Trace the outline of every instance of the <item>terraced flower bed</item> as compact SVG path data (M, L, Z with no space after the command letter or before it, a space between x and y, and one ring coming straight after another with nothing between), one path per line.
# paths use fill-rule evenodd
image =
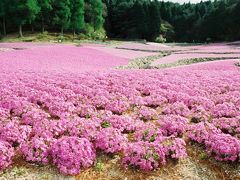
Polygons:
M240 57L214 57L210 58L194 58L182 60L175 62L163 64L149 66L152 68L157 68L155 69L162 68L176 67L179 66L188 65L196 63L205 62L213 61L226 60L240 59Z

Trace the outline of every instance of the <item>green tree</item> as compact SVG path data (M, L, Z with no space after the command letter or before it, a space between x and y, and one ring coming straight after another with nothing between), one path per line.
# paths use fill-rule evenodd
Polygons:
M3 35L6 35L6 23L7 9L8 1L6 0L1 0L0 3L0 18L2 21L1 20L2 24L2 26L3 30L2 28Z
M35 20L37 14L39 13L40 9L36 0L12 0L10 7L9 5L10 14L15 18L13 18L15 23L19 28L19 36L22 37L23 35L22 30L22 26L26 24L27 22L31 22Z
M71 14L70 5L70 1L68 0L54 0L53 3L53 24L59 26L61 30L61 34L63 34L64 29L67 29L69 27L70 23Z
M108 9L113 8L111 9L113 10L108 12L112 12L111 19L111 31L112 29L111 35L112 33L115 37L122 38L127 38L130 33L129 34L130 28L131 28L129 23L131 20L131 16L130 14L133 3L132 1L115 1L114 3L113 1L110 7L108 7Z
M48 18L49 20L49 17L50 13L53 8L52 7L52 0L38 0L38 4L40 8L40 11L39 16L40 14L41 28L42 32L46 31L45 30L45 26L46 22L45 22Z
M165 38L166 38L167 41L173 41L174 33L175 33L174 30L173 26L166 21L162 21L161 25L160 26L160 34Z
M102 0L90 0L91 8L91 23L94 28L95 31L98 30L103 27L104 20L103 17L103 5Z
M149 39L151 40L155 40L155 38L159 35L160 31L161 19L160 12L159 8L158 3L157 1L152 1L154 2L150 2L149 9L149 14L148 21L150 22L149 25L149 30L148 28L149 34Z
M131 36L133 37L131 38L141 38L141 39L145 38L145 33L147 28L147 24L146 13L145 13L143 4L140 1L136 1L131 9L131 15L130 13L131 21L129 22L132 30Z
M40 11L40 8L38 4L37 0L28 0L27 3L28 17L28 21L32 26L32 31L33 29L33 23L35 20L37 16Z
M79 31L83 29L85 24L84 19L84 0L70 0L71 17L71 26L74 36L76 31Z
M201 17L202 17L206 14L207 10L206 4L201 1L198 7L199 7L199 12Z
M161 29L161 34L169 40L176 41L205 41L208 37L214 41L231 40L238 40L240 37L240 20L239 18L240 0L209 0L194 4L189 3L181 4L156 0L0 0L0 26L2 34L6 34L6 29L13 32L17 25L19 28L19 35L22 36L22 25L29 24L41 25L42 32L46 26L51 30L56 30L56 27L61 29L62 34L64 29L71 30L78 32L86 25L83 32L95 35L102 31L103 23L109 37L116 38L143 38L149 40L153 40L158 37ZM160 23L163 26L160 28Z

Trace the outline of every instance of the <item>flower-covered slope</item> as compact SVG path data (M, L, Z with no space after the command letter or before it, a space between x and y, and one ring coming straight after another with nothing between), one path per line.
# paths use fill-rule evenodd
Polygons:
M187 136L191 140L203 144L207 152L218 160L239 162L240 148L240 74L238 70L226 71L216 71L181 69L174 69L162 71L149 70L127 71L110 71L89 73L69 74L35 72L9 71L0 73L0 94L1 119L0 138L3 148L1 155L1 170L11 164L11 159L19 153L26 161L43 164L55 164L63 174L78 174L82 168L90 167L94 163L96 156L96 151L108 154L110 153L122 155L122 161L123 167L132 167L144 170L152 170L166 164L169 159L179 159L187 156L185 138L182 136ZM7 150L13 153L6 153Z
M53 72L61 72L65 73L67 72L71 73L78 72L83 72L95 70L104 70L113 68L120 65L126 65L129 61L129 59L124 58L89 48L85 47L78 47L71 45L47 45L43 46L34 44L32 46L28 45L26 49L16 50L4 52L0 52L0 66L2 70L9 71L17 71L21 70L25 71L40 72L44 71ZM24 47L23 45L16 43L15 46ZM0 47L5 45L0 44Z
M225 61L206 63L201 63L193 65L163 70L108 70L114 66L127 60L84 47L56 46L0 53L1 58L0 65L0 171L8 168L14 161L15 157L20 157L26 161L31 163L56 166L62 174L78 175L83 169L92 167L96 162L99 154L111 155L118 155L120 159L119 164L124 168L147 171L154 170L166 165L169 161L181 159L187 157L187 142L191 141L201 145L207 154L218 161L231 162L239 164L240 156L240 78L239 67L234 66L234 61Z

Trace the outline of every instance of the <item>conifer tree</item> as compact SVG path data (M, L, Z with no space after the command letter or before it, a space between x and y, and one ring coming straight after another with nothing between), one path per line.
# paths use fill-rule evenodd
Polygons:
M0 17L2 24L2 31L3 35L6 35L6 23L7 9L8 1L6 0L1 0L0 3Z
M38 13L39 13L40 9L36 0L12 0L11 4L9 7L10 13L13 17L15 24L18 26L19 30L19 36L22 37L23 35L22 30L22 26L26 24L27 22L31 22L35 20Z
M91 23L95 31L99 29L103 26L104 21L103 16L103 5L102 0L90 0L91 8Z
M79 31L83 29L84 27L85 22L84 21L84 0L70 0L71 19L71 21L70 25L74 35L75 35L76 31Z
M47 19L49 19L50 13L52 9L52 3L51 5L52 0L38 0L38 4L40 8L40 13L39 13L41 24L41 29L43 33L45 31L45 27Z
M53 3L53 24L58 26L61 30L61 34L63 34L64 30L68 28L70 24L71 13L70 6L70 0L54 0Z

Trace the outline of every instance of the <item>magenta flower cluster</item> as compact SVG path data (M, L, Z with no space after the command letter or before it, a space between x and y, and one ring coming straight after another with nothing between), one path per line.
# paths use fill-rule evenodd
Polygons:
M62 137L55 142L51 148L51 154L53 159L53 163L58 167L61 173L75 175L79 173L81 168L87 168L93 165L94 162L96 157L96 153L92 143L90 143L87 139L83 138L73 137Z
M228 134L221 133L219 134L214 134L209 137L210 138L205 141L207 152L210 154L208 155L213 155L216 160L221 161L235 161L239 159L240 153L239 155L240 149L240 143L238 139Z
M14 150L13 148L8 142L4 141L1 140L0 143L0 170L7 168L12 162L12 159L14 155Z
M125 147L127 142L127 137L124 135L120 133L122 132L117 129L113 128L109 127L111 128L106 128L101 130L97 136L95 141L95 145L97 149L101 149L102 150L106 153L115 153L119 152Z
M185 132L187 128L189 119L180 116L178 115L168 115L170 116L165 116L161 117L158 121L159 126L165 136L175 135L176 136L182 136Z
M221 131L226 133L229 134L230 134L237 137L237 136L240 137L240 116L232 118L227 118L223 117L214 119L212 120L212 124L218 128L222 130Z
M150 142L146 141L140 141L129 143L127 147L124 150L124 155L123 160L122 162L125 167L129 167L136 168L142 170L153 170L160 167L161 165L165 165L167 161L168 158L174 159L178 159L183 158L187 156L186 149L186 144L184 140L179 138L175 138L174 136L170 137L164 137L160 135L155 138L157 139Z
M28 161L30 162L37 163L41 164L46 165L49 163L50 153L51 149L50 148L54 141L54 139L50 138L46 138L35 136L34 136L31 140L23 144L21 148L21 152L23 153L23 157Z
M139 109L139 113L138 115L141 120L147 121L152 120L157 118L157 114L156 110L153 109L145 106L143 106Z
M136 168L143 170L153 170L157 168L161 165L164 165L166 162L166 150L159 145L155 143L154 144L152 143L141 141L137 142L131 143L125 148L124 152L125 156L123 158L122 162L125 167L129 167Z
M238 138L234 137L229 134L225 134L219 129L218 129L213 125L209 123L204 123L202 122L197 124L193 125L189 128L188 136L191 140L195 141L204 145L208 154L213 156L216 160L221 161L238 161L240 156L240 142Z

